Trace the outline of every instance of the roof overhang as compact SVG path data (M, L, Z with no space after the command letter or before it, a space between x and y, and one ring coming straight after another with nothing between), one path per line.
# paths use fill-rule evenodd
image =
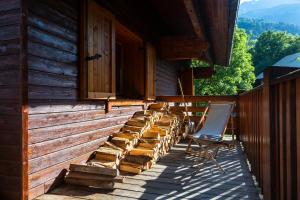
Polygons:
M163 20L170 28L173 34L177 36L193 37L203 42L208 44L209 48L199 50L199 59L206 61L212 65L215 64L225 66L229 65L232 46L233 35L239 2L239 0L165 0L163 1L159 0L151 0L152 3L157 10ZM195 58L193 53L190 58Z
M190 50L196 46L199 52L190 51L190 54L181 55L174 58L170 55L169 57L171 60L185 59L192 59L194 58L207 61L211 66L215 64L225 66L229 64L232 45L233 35L236 19L239 2L239 0L141 0L96 0L101 4L113 12L119 22L127 26L131 30L139 34L144 38L159 45L166 38L172 38L175 46L180 44L183 38L189 38L190 41L186 43L186 48ZM191 42L193 39L195 43ZM176 37L178 40L176 43Z

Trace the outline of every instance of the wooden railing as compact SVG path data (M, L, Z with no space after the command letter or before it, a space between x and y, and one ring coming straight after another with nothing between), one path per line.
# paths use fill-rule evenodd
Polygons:
M251 169L255 176L262 190L265 199L300 199L300 72L295 72L279 78L271 79L273 71L269 69L264 72L264 85L252 91L239 95L240 129L240 139L243 143L248 158L251 165Z
M240 95L239 100L239 111L240 131L240 135L239 139L244 142L243 143L244 148L247 154L247 157L251 164L251 170L254 174L258 182L262 184L263 178L262 172L263 154L262 156L263 148L262 144L263 136L263 123L264 121L262 113L263 111L262 105L263 95L263 88L259 87L252 91L244 94Z
M238 102L237 104L238 97L236 96L185 96L184 101L182 97L183 96L158 96L155 100L161 101L165 101L171 103L171 109L181 110L185 112L186 110L184 103L188 104L187 105L187 110L191 120L194 121L196 127L198 123L206 106L209 101L214 102L227 101L236 102L236 106L234 110L234 115L232 115L233 119L233 123L229 123L228 127L227 128L227 132L231 134L232 130L237 136L239 131L238 126L239 122L238 121Z

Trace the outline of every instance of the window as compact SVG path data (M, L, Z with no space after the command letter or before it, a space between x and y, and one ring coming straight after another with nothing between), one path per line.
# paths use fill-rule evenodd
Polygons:
M143 39L136 34L131 31L124 25L116 21L116 39L118 46L117 53L122 55L117 56L117 65L118 63L117 69L121 69L120 76L119 84L121 84L119 94L121 98L142 99L144 98L145 90L145 77L144 79L145 71L145 52L144 43Z
M111 13L101 7L94 1L84 1L86 5L82 5L84 10L81 25L82 32L81 37L81 96L85 99L113 99L117 98L124 99L155 99L155 79L156 57L155 49L150 43L146 43L141 37L131 31L125 26L117 21Z

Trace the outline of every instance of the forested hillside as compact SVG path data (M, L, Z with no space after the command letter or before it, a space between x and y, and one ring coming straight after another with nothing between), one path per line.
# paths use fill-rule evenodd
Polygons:
M257 1L253 1L250 3L256 4L255 8L251 8L246 6L247 4L245 3L241 4L241 8L239 13L239 17L241 17L251 19L262 19L266 22L271 22L276 23L281 22L289 24L294 24L300 26L300 2L298 1L293 2L295 3L289 3L285 0L281 1L280 5L274 5L270 4L270 1L263 0L259 0Z
M268 31L281 31L296 35L300 35L300 27L292 24L288 24L280 22L278 23L266 22L262 19L249 19L240 17L238 20L238 27L244 29L245 29L246 33L249 35L250 39L255 39L262 33Z

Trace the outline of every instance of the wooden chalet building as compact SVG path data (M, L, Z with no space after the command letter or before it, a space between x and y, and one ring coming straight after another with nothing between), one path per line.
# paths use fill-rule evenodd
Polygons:
M0 0L0 199L32 199L45 193L61 180L70 163L77 163L85 159L129 118L135 111L143 109L147 102L155 100L156 96L179 95L177 78L182 77L185 94L193 95L193 74L189 68L189 59L196 58L205 60L211 64L228 65L230 57L238 0L75 0ZM196 72L197 76L201 76L201 72Z

